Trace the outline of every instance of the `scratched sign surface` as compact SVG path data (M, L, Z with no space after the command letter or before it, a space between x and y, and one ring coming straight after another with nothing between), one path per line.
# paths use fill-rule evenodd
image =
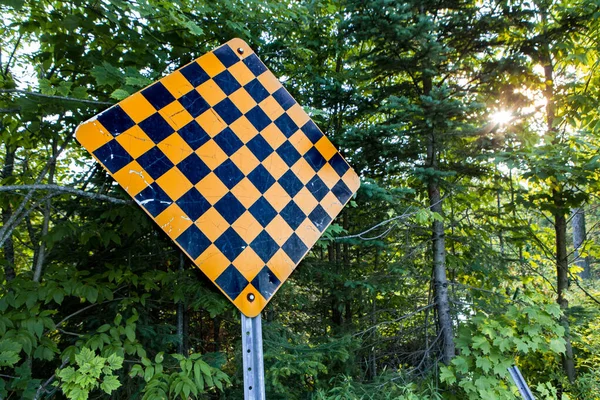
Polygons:
M246 316L253 317L259 313L359 187L359 178L328 139L243 40L234 39L163 78L84 123L77 130L77 139L156 222L166 233Z

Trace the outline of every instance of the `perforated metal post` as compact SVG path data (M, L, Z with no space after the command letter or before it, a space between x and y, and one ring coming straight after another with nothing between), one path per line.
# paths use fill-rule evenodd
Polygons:
M261 315L251 318L247 317L241 313L242 339L243 348L244 392L244 400L265 400L263 355L262 336Z
M508 370L520 393L524 400L536 400L532 393L517 366L513 366L508 368Z

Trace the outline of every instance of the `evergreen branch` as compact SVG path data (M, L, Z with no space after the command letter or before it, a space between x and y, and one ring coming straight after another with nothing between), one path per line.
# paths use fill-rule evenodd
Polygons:
M53 99L65 101L71 101L89 104L100 105L108 105L112 107L113 103L94 100L80 99L71 97L51 95L48 95L36 92L32 92L18 89L0 89L0 93L14 93L23 94L27 96L35 96L48 99Z
M132 204L132 201L117 198L97 193L90 192L73 188L68 186L62 186L54 184L30 184L28 185L16 185L0 186L0 192L23 190L43 190L66 193L98 200L102 200L117 204Z

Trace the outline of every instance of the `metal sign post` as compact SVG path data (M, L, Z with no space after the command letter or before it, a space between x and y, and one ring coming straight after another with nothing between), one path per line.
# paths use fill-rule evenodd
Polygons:
M524 400L536 400L532 393L527 384L518 367L517 366L513 366L508 368L508 370L520 393Z
M242 312L241 317L243 356L244 400L265 400L264 377L264 370L262 340L261 313L254 318L246 317Z

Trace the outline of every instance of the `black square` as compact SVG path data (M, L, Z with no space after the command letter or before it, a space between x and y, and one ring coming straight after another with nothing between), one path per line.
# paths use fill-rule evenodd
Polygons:
M292 144L288 141L286 141L276 150L277 154L284 160L289 167L292 167L301 157L301 156Z
M209 80L210 78L208 74L202 69L198 63L194 61L188 65L182 68L180 71L185 78L195 87L196 87Z
M155 180L157 179L172 168L173 164L161 150L157 147L153 147L137 159L138 162L151 177Z
M321 205L317 205L317 207L310 213L308 217L319 230L321 233L325 230L331 221L332 219L322 207Z
M193 221L195 221L203 215L207 210L211 208L211 204L204 198L196 188L193 187L175 202L188 217Z
M250 246L261 259L266 263L272 258L274 254L278 251L279 247L277 244L266 231L263 230L252 242Z
M103 112L99 115L97 119L113 136L117 136L125 131L135 125L135 123L123 109L118 105L116 105Z
M246 210L244 206L240 203L234 195L229 192L218 201L214 206L214 207L229 224L233 224Z
M213 79L217 84L222 91L228 96L240 88L242 87L239 83L228 70L226 70L213 77Z
M295 103L295 101L285 88L282 87L272 94L275 99L284 110L287 110L292 107Z
M313 121L311 120L306 123L301 129L305 135L309 138L313 144L316 144L319 140L320 138L324 136L323 134Z
M352 195L352 192L342 180L341 180L336 183L336 184L332 189L333 194L335 195L342 204L345 204Z
M332 167L338 174L341 178L345 173L349 168L350 168L348 164L339 153L336 153L329 161L329 163Z
M190 147L194 150L196 150L205 143L209 141L210 137L198 123L194 120L193 120L178 131L179 134Z
M226 68L228 68L239 61L240 59L236 53L227 45L224 45L217 49L213 52L216 56Z
M298 130L298 126L294 122L288 115L284 113L274 121L275 124L288 139L291 136Z
M244 87L245 89L256 102L259 103L268 97L269 93L260 82L258 79L254 79L248 83Z
M266 265L255 277L251 282L253 286L257 289L266 300L270 300L269 299L281 284L280 280L274 274Z
M192 259L196 259L199 256L210 246L211 242L201 231L196 225L193 224L185 230L176 240L177 242L186 252Z
M229 98L226 98L213 107L214 109L225 122L228 125L236 121L239 117L243 116L241 112L234 104Z
M316 175L306 184L307 188L318 201L320 201L326 196L329 191L329 189L321 179Z
M259 164L253 171L248 174L248 178L257 189L263 194L276 182L275 178L270 174L262 164Z
M312 168L317 172L325 165L327 161L326 160L318 150L314 147L312 147L304 156L305 159Z
M226 294L231 300L235 300L248 284L248 282L240 272L232 265L231 265L214 281Z
M179 163L177 167L190 182L195 185L207 175L210 173L210 169L195 153L191 153L191 154Z
M133 159L129 153L115 140L111 140L93 152L94 156L113 174L130 163Z
M158 215L172 204L172 200L170 198L155 181L135 196L136 202L140 205L154 217L158 216Z
M267 115L259 106L256 106L246 113L246 117L259 132L268 126L272 121Z
M277 214L277 212L265 198L261 196L248 210L253 217L264 227L265 227L274 219Z
M186 110L195 118L202 114L210 108L210 106L202 97L196 90L193 90L179 98L179 101Z
M264 72L268 70L267 69L257 56L255 54L251 54L251 55L244 59L243 61L244 63L256 77L260 75Z
M278 182L291 197L294 197L304 186L302 183L290 169L286 173L279 178Z
M217 167L214 171L215 175L230 189L231 189L241 181L244 177L244 175L234 163L228 158L227 160Z
M259 134L250 140L246 145L250 150L257 158L261 162L270 155L273 151L273 149L263 137Z
M157 144L172 134L174 131L173 129L167 122L159 113L155 113L143 121L139 124L140 128L152 139L155 144Z
M303 211L299 208L292 199L280 212L281 216L288 224L293 230L296 230L301 223L305 220L306 216Z
M159 110L161 109L175 100L174 96L169 92L161 82L157 82L152 85L141 91L141 93L155 109Z
M226 256L229 261L234 261L239 255L247 246L247 244L237 233L233 228L229 227L214 243L217 248Z
M308 248L294 232L291 236L282 247L282 248L290 258L290 259L296 263L298 263L306 253L308 250Z
M229 156L233 154L243 146L243 142L233 132L228 126L213 139L225 153Z

